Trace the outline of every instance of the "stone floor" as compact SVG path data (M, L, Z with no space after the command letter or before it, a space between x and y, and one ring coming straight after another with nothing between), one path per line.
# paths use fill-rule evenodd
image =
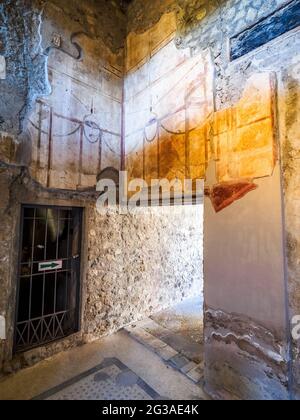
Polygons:
M159 399L180 400L194 400L209 399L202 389L203 381L202 342L197 329L202 318L198 311L199 300L190 301L164 312L113 335L93 343L64 352L16 374L5 378L0 381L0 400L33 399L66 399L131 400L155 400ZM188 313L196 315L189 318Z
M186 300L180 304L167 310L161 312L150 318L129 326L125 329L129 334L133 338L159 356L168 365L185 375L199 386L203 386L204 380L203 339L203 303L201 297Z
M151 317L154 321L163 327L185 338L189 341L198 343L203 345L203 296L199 296L189 299L184 300L183 302L167 310L161 312Z

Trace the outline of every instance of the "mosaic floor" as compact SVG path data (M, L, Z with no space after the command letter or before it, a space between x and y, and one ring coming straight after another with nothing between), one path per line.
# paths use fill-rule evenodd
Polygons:
M155 317L155 321L149 318L129 329L103 338L95 342L83 345L55 355L15 374L0 378L0 400L29 400L33 399L52 400L98 400L102 401L117 400L172 400L196 401L210 399L204 391L203 382L202 344L199 325L201 314L198 308L200 304L198 298L195 303L187 301L177 307L161 313Z
M36 400L140 400L154 400L163 399L158 393L149 386L137 375L121 362L117 359L106 359L102 364L37 397Z

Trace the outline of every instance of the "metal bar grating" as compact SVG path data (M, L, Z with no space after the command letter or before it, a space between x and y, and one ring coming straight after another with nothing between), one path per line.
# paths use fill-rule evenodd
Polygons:
M73 256L72 249L81 250L81 235L73 235L75 228L81 232L82 209L76 208L34 206L24 206L22 210L22 217L21 248L19 265L20 269L18 288L16 323L15 332L15 351L20 352L66 337L78 330L79 308L78 308L80 284L80 252ZM42 271L45 266L49 266L49 271ZM78 296L76 300L69 298L73 295Z

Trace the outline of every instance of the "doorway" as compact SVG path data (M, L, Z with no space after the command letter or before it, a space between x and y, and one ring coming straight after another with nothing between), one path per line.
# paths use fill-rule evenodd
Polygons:
M22 206L22 215L19 266L19 273L17 293L17 303L14 348L15 352L22 352L69 336L79 330L80 282L80 272L82 229L82 216L83 212L82 208L31 206Z

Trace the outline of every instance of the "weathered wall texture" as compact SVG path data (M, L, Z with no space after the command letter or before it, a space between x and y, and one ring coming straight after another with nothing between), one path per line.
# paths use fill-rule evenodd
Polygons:
M299 260L300 245L299 238L300 232L299 213L300 209L299 204L299 173L300 169L299 164L299 154L300 146L299 142L300 120L299 109L300 111L300 56L295 55L288 64L282 71L282 106L285 111L282 117L282 125L286 128L284 140L283 155L285 198L287 245L288 269L288 282L290 302L290 314L291 318L300 314L300 283ZM297 394L297 398L300 399L300 341L295 340L292 347L293 353L293 369L294 375L293 388ZM293 41L291 38L291 47ZM298 50L300 44L298 41Z
M207 145L205 121L212 115L214 108L213 85L213 68L209 50L193 57L189 48L178 50L174 42L176 31L176 13L168 13L162 17L156 25L143 34L130 33L127 38L125 87L125 125L126 167L131 178L143 178L150 187L151 180L160 179L179 180L183 183L185 179L195 180L204 178L207 162Z
M97 176L105 167L119 169L121 164L121 143L125 26L125 15L116 1L46 1L8 0L0 4L0 49L0 189L1 193L0 210L1 223L0 230L0 313L6 320L6 341L0 341L0 371L10 372L82 342L95 339L114 331L130 322L154 312L195 293L201 293L202 267L202 208L187 207L179 211L170 208L146 210L134 216L111 214L101 216L97 214L95 186ZM47 345L12 358L14 329L21 203L76 206L85 208L85 232L83 270L81 332L60 342Z
M21 203L32 203L38 205L48 205L75 206L84 207L96 201L96 194L72 193L56 190L50 190L42 187L32 179L27 168L14 165L10 165L0 162L0 186L1 190L0 213L1 220L0 237L0 259L1 263L0 278L0 313L5 318L6 324L6 340L0 341L0 361L1 365L0 372L9 373L13 371L32 364L59 351L62 351L76 344L83 342L83 332L57 343L51 344L21 355L17 357L13 357L14 332L17 288L17 280L19 275L17 262L19 257L20 237L20 227ZM86 282L83 282L83 291L86 286Z
M21 134L24 119L29 111L33 101L36 95L49 93L49 87L45 76L46 70L46 56L40 54L39 47L39 41L40 7L42 2L34 2L26 0L8 0L0 3L0 54L2 57L2 69L5 65L5 74L2 72L0 79L1 92L0 111L0 131L7 132L13 135Z
M142 33L131 31L127 37L124 108L125 114L125 133L126 167L131 178L142 178L150 185L151 181L158 179L177 181L204 179L208 165L212 159L216 162L216 183L206 190L216 211L220 211L258 186L252 180L272 175L278 156L276 130L276 78L272 72L259 73L248 79L239 101L232 106L215 112L214 71L210 48L197 53L190 48L177 48L175 43L177 26L176 11L165 14L149 29Z
M85 322L89 339L94 339L102 335L113 332L125 325L154 313L186 298L200 295L203 289L202 280L202 248L203 206L142 208L135 210L133 214L123 215L117 214L113 211L108 211L107 216L102 216L91 210L90 216L89 245L89 256L87 280L87 300Z
M1 25L0 75L1 99L0 103L2 219L1 236L1 286L5 291L0 298L0 312L6 316L8 336L12 337L15 273L13 267L16 260L17 238L9 233L18 231L19 202L62 199L88 207L87 227L90 250L85 297L88 303L85 315L90 321L85 326L88 340L120 327L116 318L123 312L125 323L134 317L134 307L147 313L156 308L182 295L182 289L168 297L161 295L142 305L134 301L136 296L131 283L136 273L149 263L148 256L136 254L136 244L125 237L126 230L134 226L129 235L144 239L146 253L154 248L148 229L153 213L133 217L97 216L90 207L94 198L83 195L44 190L29 177L33 175L43 186L76 190L94 186L97 173L107 166L119 167L121 158L120 134L122 130L131 135L134 118L144 134L129 141L129 146L157 137L157 118L150 107L160 98L161 89L155 84L171 71L175 76L174 62L186 66L209 55L215 73L213 94L214 116L203 128L199 151L201 169L208 166L205 207L206 297L206 387L214 395L221 398L227 395L245 398L277 398L300 397L299 342L293 342L292 378L289 369L290 320L292 316L300 313L299 273L298 173L300 36L297 21L299 17L299 1L269 0L134 0L128 8L127 53L125 63L121 47L125 44L125 17L112 1L98 6L91 0L67 2L63 19L60 1L32 2L25 0L8 0L0 7ZM166 158L163 175L179 176L188 156L186 147L189 131L187 115L180 114L166 125L174 168L169 166L167 154L156 143L143 158L139 155L127 162L133 171L147 179L146 168L151 176L160 174L160 154ZM264 44L231 62L229 46L233 45L236 56L240 56L238 49L246 37L245 32L230 43L230 39L274 13L279 8L290 3L296 6L292 31L282 27L281 36L275 38L267 31ZM156 236L163 230L173 238L174 224L179 226L175 236L182 235L194 245L194 238L187 233L188 227L176 216L171 222L164 208L156 220ZM131 116L140 108L130 99L141 86L142 106L146 100L145 119ZM123 231L120 247L104 250L98 236L102 234L109 244ZM125 277L126 260L119 248L138 259ZM49 94L49 81L54 85L52 94L30 112L37 95ZM125 119L121 119L123 96L121 79L124 68L126 75ZM2 343L1 357L4 362L11 357L11 343ZM205 79L200 90L200 102L204 100L203 86L208 90L205 104L211 106L211 93ZM192 89L197 77L190 71L184 71L182 75ZM125 311L123 305L126 288L131 290L132 301ZM151 267L146 282L151 290L151 279L157 280L156 267ZM168 100L158 115L163 120L165 108L171 112L175 100ZM97 295L101 277L109 295ZM110 300L117 292L121 304L112 309ZM111 267L112 278L102 277L104 268L101 264ZM286 232L287 240L287 280L283 246ZM124 271L118 277L116 265L120 257ZM25 164L31 170L7 165L15 162ZM117 276L120 282L118 290L114 290L113 279ZM196 120L200 106L193 98ZM178 277L171 268L167 271L177 283ZM175 241L176 253L184 249ZM48 54L49 80L45 75ZM179 94L190 92L185 84ZM144 162L144 168L137 169L136 162ZM253 47L259 46L254 36ZM23 193L16 193L21 184ZM167 285L168 273L162 282ZM287 25L278 21L276 27ZM93 316L104 322L98 324ZM115 223L119 230L111 230ZM159 258L155 250L154 261ZM190 103L184 109L190 111Z
M75 190L95 186L97 174L107 166L120 169L121 121L123 78L123 55L124 15L110 3L106 6L105 17L101 11L101 5L94 7L91 2L71 3L66 5L59 2L45 4L43 14L44 18L41 29L41 50L46 51L55 36L61 36L61 47L52 50L49 54L48 65L49 79L52 89L51 96L37 101L34 112L30 115L27 130L32 146L32 155L31 170L34 177L45 186ZM114 25L117 20L118 28Z
M1 288L0 311L6 320L6 341L1 342L1 365L7 370L21 366L18 357L11 364L16 297L16 289L21 203L57 204L61 198L66 205L78 205L85 207L87 203L96 201L96 196L89 198L85 194L65 193L58 190L78 190L95 186L97 174L104 166L115 166L118 170L120 163L120 152L122 81L125 26L125 16L115 2L72 1L63 4L59 1L46 1L8 0L0 4L1 69L0 130L1 145L0 150L1 220L0 236L1 268L0 282ZM71 343L51 346L38 351L39 355L45 356L58 349L65 347ZM37 360L36 351L28 356L28 361ZM114 131L113 139L107 137L112 135L105 131ZM78 337L65 341L79 341ZM104 144L106 140L112 152Z
M205 205L205 281L207 358L206 363L206 386L209 391L220 398L234 395L243 398L289 398L291 380L288 369L290 324L291 316L300 312L299 288L297 263L298 259L297 184L297 157L299 130L299 110L298 101L299 79L298 69L299 57L299 2L293 2L295 21L290 32L283 28L291 16L276 25L277 30L282 36L275 39L269 27L263 44L254 35L252 51L238 60L230 61L229 39L256 24L290 2L280 0L267 2L261 1L183 1L179 0L161 1L147 1L135 0L129 8L129 40L136 34L140 37L156 25L164 15L175 11L177 18L175 44L184 51L190 47L194 57L210 47L215 70L215 101L216 121L213 128L215 147L212 151L214 160L209 166L206 184L207 199ZM240 143L236 130L241 128L235 114L233 119L229 115L238 103L247 111L242 114L252 121L255 130L246 124L246 134ZM299 343L294 343L293 396L297 397L299 386ZM271 99L266 99L265 110L259 109L267 97L263 93L268 83L262 82L260 93L254 88L258 75L271 79ZM284 237L287 230L288 237L289 297L286 292ZM249 183L235 181L233 185L215 185L220 179L239 178L241 173L249 176ZM284 214L282 188L282 167L285 180L286 229L283 224ZM251 79L254 84L251 89L244 90ZM236 41L234 41L235 54L239 55ZM282 151L283 165L278 164ZM216 211L223 210L216 214L211 205L212 200ZM232 204L236 198L243 198L239 202ZM265 117L273 122L263 123ZM266 123L269 128L257 127ZM287 318L289 306L292 311ZM240 43L244 36L238 36Z
M1 181L6 181L1 187L2 194L1 209L2 220L0 256L1 264L0 278L1 282L0 312L6 319L6 341L0 341L0 351L1 371L8 373L33 364L58 352L66 350L73 346L94 340L111 333L134 321L141 319L185 298L201 294L203 288L202 247L203 239L203 206L193 206L166 208L142 209L133 214L121 215L109 210L106 215L99 215L95 210L96 193L73 193L43 188L30 179L28 171L24 169L7 167L2 165ZM84 226L84 261L82 287L81 328L80 332L66 339L12 357L16 292L17 265L20 216L20 203L25 202L47 205L71 205L85 208Z
M5 59L6 77L1 76L0 131L14 136L14 142L19 145L13 160L30 167L31 175L45 187L77 190L95 186L97 174L108 165L120 169L121 119L122 100L125 22L125 15L115 2L72 1L62 5L60 1L33 1L20 0L6 2L0 6L1 16L1 48L0 55Z
M233 205L216 214L207 198L205 206L205 228L204 257L205 265L206 339L207 388L219 397L227 397L231 394L256 399L275 399L288 398L288 353L284 259L282 213L282 199L280 185L280 172L278 166L272 177L256 180L258 188ZM209 172L208 177L209 182L213 178ZM238 318L240 322L232 322Z

